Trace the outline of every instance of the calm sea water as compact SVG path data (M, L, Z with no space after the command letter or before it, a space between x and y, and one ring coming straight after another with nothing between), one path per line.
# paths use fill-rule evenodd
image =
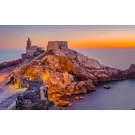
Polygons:
M15 60L21 58L21 54L25 52L25 50L0 50L0 63L7 61Z
M92 93L88 93L84 95L82 95L84 98L84 100L76 100L73 98L71 98L72 105L69 107L68 107L64 109L79 110L130 110L135 109L135 79L131 79L129 80L118 81L114 82L104 83L103 84L99 86L98 86L96 91ZM111 89L107 90L103 88L103 85L106 84L107 84L112 87Z

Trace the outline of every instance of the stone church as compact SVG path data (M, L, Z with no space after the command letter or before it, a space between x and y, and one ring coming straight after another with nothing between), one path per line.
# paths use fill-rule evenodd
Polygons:
M29 37L28 40L26 42L26 53L22 54L22 59L23 59L35 56L39 55L40 53L44 51L44 49L40 47L39 47L36 45L32 45L32 43Z

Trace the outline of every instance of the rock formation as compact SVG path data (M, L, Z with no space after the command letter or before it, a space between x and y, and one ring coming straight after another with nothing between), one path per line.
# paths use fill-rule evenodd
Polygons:
M113 80L119 80L123 79L134 78L135 76L135 64L131 64L129 68L125 70L115 69L116 68L105 67L105 68L107 71L110 77L108 80L110 81Z
M41 79L45 82L48 89L49 99L50 99L55 102L56 105L61 106L65 106L70 105L70 101L67 101L67 97L71 95L85 93L94 91L96 82L107 81L116 80L135 77L135 66L133 63L127 70L123 70L112 68L102 65L96 60L92 58L89 58L73 50L69 49L68 50L67 43L65 42L58 42L57 41L56 46L52 45L56 43L53 41L54 42L49 42L48 49L48 50L42 59L32 61L27 64L24 65L17 70L16 73L22 76L27 77L28 77L33 81L37 80L37 78L41 77ZM20 103L27 104L31 109L35 105L33 100L23 100L25 101ZM41 108L42 108L44 103L45 102L40 99L37 103L40 107ZM39 94L38 92L37 97L35 93L35 98L40 98ZM24 99L28 96L24 94L23 97ZM18 102L19 104L21 99L19 97ZM18 105L22 107L24 105ZM40 88L35 88L38 89Z

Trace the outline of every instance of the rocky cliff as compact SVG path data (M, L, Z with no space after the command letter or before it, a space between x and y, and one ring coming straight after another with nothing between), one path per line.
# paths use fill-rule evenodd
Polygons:
M107 71L109 75L110 76L108 80L110 81L113 80L118 80L125 79L134 78L135 76L135 64L131 64L128 69L124 70L116 69L117 68L105 67L105 68Z
M71 104L66 100L68 96L76 94L78 94L90 92L95 90L95 86L93 85L97 82L104 81L118 80L120 79L131 78L135 76L135 66L133 63L129 68L129 69L123 71L123 70L112 68L102 65L96 60L83 55L73 50L67 48L61 49L63 48L52 48L48 47L49 49L43 58L39 60L31 61L30 63L26 64L21 67L16 72L19 76L28 77L32 80L37 80L42 78L48 88L49 98L55 102L58 106L60 105L64 106L69 105ZM20 82L17 81L19 85Z

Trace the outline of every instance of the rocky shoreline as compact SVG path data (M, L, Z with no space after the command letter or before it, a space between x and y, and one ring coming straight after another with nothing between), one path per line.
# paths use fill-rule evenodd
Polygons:
M14 66L18 65L16 64L21 64L23 62L22 59L19 59L15 60L6 62L0 63L0 70Z

